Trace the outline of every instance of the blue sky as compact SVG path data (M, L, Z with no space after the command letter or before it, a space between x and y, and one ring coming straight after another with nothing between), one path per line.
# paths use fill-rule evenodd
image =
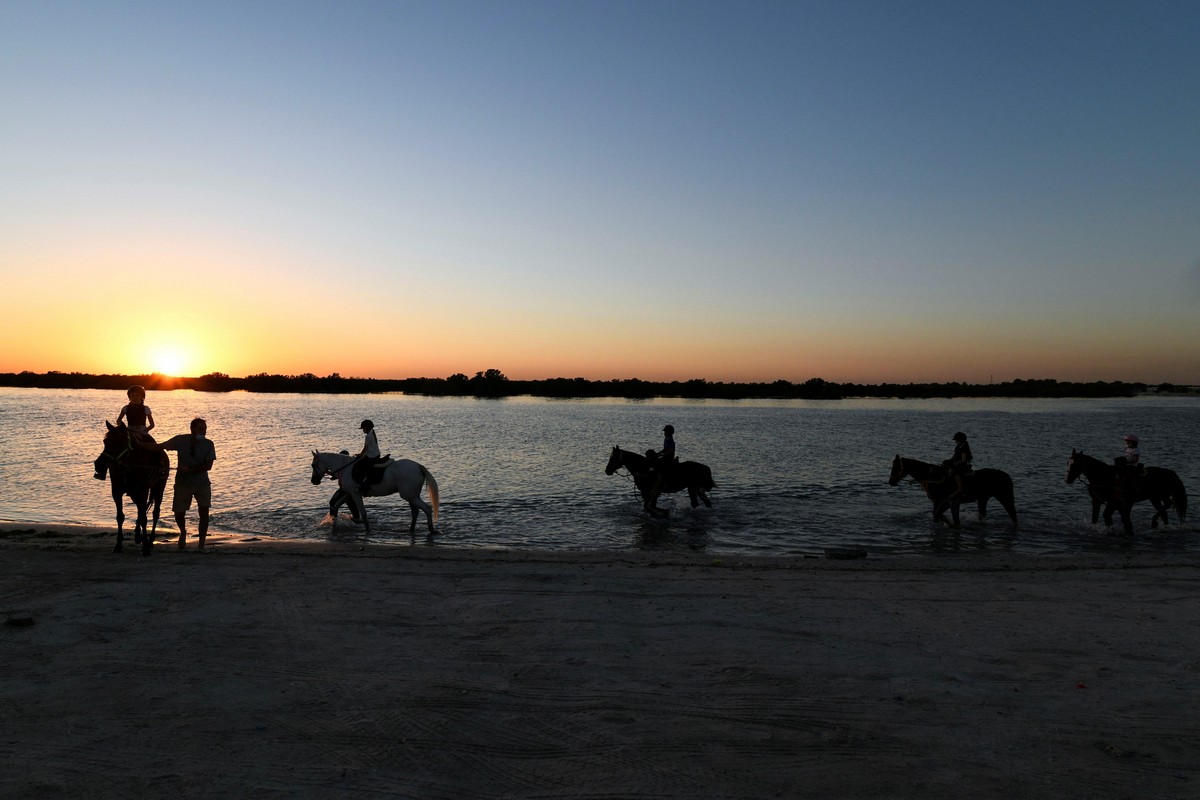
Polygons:
M498 368L513 377L751 380L1004 380L1022 377L1200 383L1200 99L1200 4L1188 2L454 3L16 3L0 8L0 269L27 301L10 310L0 369L133 370L151 356L118 334L94 334L94 313L132 290L154 310L151 322L194 372L306 372L402 377ZM368 325L394 332L396 345L373 351L343 340L342 331Z

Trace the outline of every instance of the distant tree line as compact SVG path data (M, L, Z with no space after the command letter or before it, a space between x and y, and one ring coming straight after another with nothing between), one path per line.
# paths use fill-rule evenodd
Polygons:
M577 377L534 380L511 380L498 369L487 369L470 377L460 372L445 378L384 379L344 377L337 373L322 377L309 373L297 375L258 374L237 378L218 372L191 378L177 378L154 373L143 375L125 375L48 372L0 373L0 386L34 388L123 390L135 383L152 390L188 389L211 392L243 391L265 393L340 393L351 394L400 392L408 394L494 398L524 395L554 398L582 398L615 397L634 399L665 397L697 399L790 399L1015 397L1036 398L1095 398L1131 396L1151 390L1146 383L1106 382L1064 382L1051 379L1016 380L994 384L941 383L877 384L833 383L816 377L799 384L781 379L770 383L711 382L703 379L665 382L645 381L636 378L596 381ZM1152 390L1161 393L1196 393L1197 387L1161 383Z

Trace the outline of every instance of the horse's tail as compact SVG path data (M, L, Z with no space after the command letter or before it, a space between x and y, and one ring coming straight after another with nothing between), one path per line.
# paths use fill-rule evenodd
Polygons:
M1172 491L1172 500L1176 510L1180 523L1186 522L1187 500L1187 494L1182 482L1175 474L1175 484Z
M440 501L438 485L433 475L422 465L421 470L428 488L433 511L432 516L432 521L436 526L439 512Z
M706 467L704 473L707 486L707 490L711 490L717 487L717 485L712 477L712 473L710 468Z

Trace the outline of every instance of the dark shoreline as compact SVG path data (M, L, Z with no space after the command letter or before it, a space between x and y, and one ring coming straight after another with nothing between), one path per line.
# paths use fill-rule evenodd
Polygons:
M989 384L944 383L876 384L832 383L816 377L799 384L784 380L767 383L712 382L702 379L662 382L627 379L596 381L580 378L558 378L538 380L511 380L495 369L468 377L460 373L446 378L384 379L312 375L271 375L264 373L238 378L215 372L199 377L175 377L158 374L127 375L50 372L0 373L0 386L18 388L123 390L135 383L157 391L180 389L213 392L344 394L398 393L433 396L496 398L520 396L551 398L595 398L774 399L834 400L855 398L937 399L960 398L1101 398L1130 397L1151 391L1160 394L1195 394L1198 387L1162 383L1152 387L1146 383L1108 382L1062 382L1051 379L1016 380Z

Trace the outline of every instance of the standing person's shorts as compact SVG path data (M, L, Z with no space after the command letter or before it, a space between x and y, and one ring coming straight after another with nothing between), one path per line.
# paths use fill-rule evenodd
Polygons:
M209 508L211 504L211 485L183 486L177 484L174 488L174 494L172 507L175 514L187 513L194 498L199 508Z

